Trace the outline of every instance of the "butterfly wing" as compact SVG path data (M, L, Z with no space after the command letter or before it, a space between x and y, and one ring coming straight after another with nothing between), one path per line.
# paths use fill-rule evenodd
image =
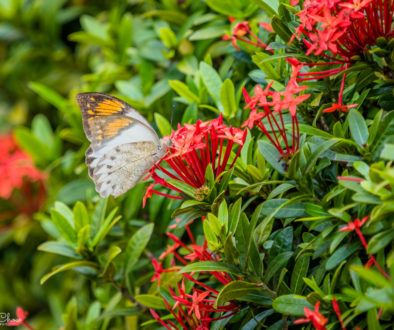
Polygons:
M90 176L95 183L97 192L104 198L112 195L116 197L122 194L135 185L141 178L163 154L159 137L146 119L128 104L114 97L99 93L82 93L77 95L77 100L82 112L84 130L91 144L86 153L86 162L88 166Z

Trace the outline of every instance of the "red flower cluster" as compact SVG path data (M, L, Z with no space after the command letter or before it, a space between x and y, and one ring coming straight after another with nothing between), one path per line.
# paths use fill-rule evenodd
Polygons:
M168 147L168 152L159 163L152 168L149 175L155 182L148 187L144 200L144 206L147 198L151 197L153 193L176 199L181 199L181 197L167 194L154 190L153 187L158 184L180 193L184 192L166 181L167 177L173 179L183 182L197 190L195 198L198 200L203 200L205 196L205 174L208 164L212 166L213 172L216 179L224 171L232 167L239 155L246 137L247 130L243 131L237 128L225 126L221 114L219 118L205 122L198 120L196 124L185 124L183 127L179 125L177 130L170 137L172 144ZM162 165L164 161L172 170L172 172ZM235 153L230 164L231 152Z
M248 120L243 123L242 127L249 127L250 130L256 125L264 133L279 152L285 158L294 154L299 149L299 131L298 122L296 114L296 109L297 105L309 98L310 94L297 95L294 95L308 88L307 86L299 86L293 76L289 82L284 92L271 91L272 81L264 90L258 85L256 85L254 91L255 96L250 97L245 88L243 91L244 97L247 104L245 108L251 108ZM291 116L292 122L291 143L286 130L282 113L283 110L288 110ZM262 120L266 118L270 127L271 133L267 129ZM279 140L281 139L283 143Z
M297 27L292 39L303 36L303 42L308 49L306 55L312 54L324 56L329 61L322 63L302 63L293 59L299 65L308 67L322 65L326 66L331 65L336 67L329 70L299 73L297 81L315 80L335 75L347 69L351 64L353 56L360 54L371 46L375 45L377 37L392 37L394 33L392 25L394 9L394 0L305 0L303 4L303 8L298 14L301 24ZM338 102L322 112L329 112L340 111L347 112L349 108L355 107L357 104L347 105L342 105L342 97L346 76L344 72L340 89ZM299 1L291 1L292 5L296 5Z
M32 160L26 153L22 151L16 143L12 134L4 136L0 136L0 171L2 178L0 185L0 198L7 199L16 207L20 213L30 214L39 208L45 198L45 190L43 182L45 177L44 174L35 168ZM37 183L37 193L34 192L34 183Z
M182 282L177 284L175 288L169 287L168 290L174 302L172 306L167 299L163 299L168 310L178 323L178 327L172 320L163 320L154 310L150 310L153 317L161 324L168 329L179 329L179 326L184 329L209 329L210 323L217 320L229 317L236 313L238 310L237 306L231 302L220 306L215 306L215 302L219 292L211 284L207 285L203 281L192 276L193 274L182 273ZM175 261L185 266L191 262L200 261L219 261L218 257L208 250L206 239L202 247L197 245L188 223L186 227L191 244L187 245L174 235L170 233L166 234L175 242L159 257L162 259L169 255L173 256L172 262L173 268L165 270L154 260L154 265L156 272L152 279L160 281L160 277L163 272L176 271L180 270ZM212 271L198 273L210 280L210 283L216 281L218 285L225 285L231 282L232 278L226 272ZM212 317L212 313L227 313L220 317ZM177 248L187 251L188 255L181 255ZM189 290L185 289L191 285L194 286Z
M308 49L307 55L313 53L316 55L322 55L329 58L326 52L330 51L333 56L338 56L345 62L349 61L352 56L357 55L376 43L377 37L389 37L393 35L392 22L394 9L392 0L308 0L303 2L303 8L298 14L301 23L293 37L303 35L307 38L303 40Z

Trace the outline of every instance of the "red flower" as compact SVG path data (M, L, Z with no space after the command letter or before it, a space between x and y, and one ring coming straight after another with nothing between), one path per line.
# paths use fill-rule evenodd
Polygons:
M7 326L16 326L23 325L27 328L33 330L33 328L25 321L27 317L28 313L24 311L21 307L18 307L16 311L16 313L17 319L11 320L7 322Z
M323 112L326 113L334 112L338 110L344 112L348 112L349 107L350 108L353 108L357 106L359 104L345 105L344 105L333 103L331 107L324 109Z
M215 179L227 169L232 168L241 150L246 137L247 131L243 131L237 128L229 127L223 124L222 115L217 119L205 122L199 121L195 124L185 124L183 127L179 125L178 130L171 135L172 144L169 148L168 154L157 164L150 171L150 177L154 180L154 184L149 186L144 199L149 198L153 193L162 195L172 198L181 199L181 197L163 193L152 189L157 183L176 192L185 194L185 192L166 181L170 178L183 182L195 189L195 199L199 200L203 200L209 191L205 184L205 174L208 164L212 166ZM230 164L230 156L232 152L236 154ZM168 167L162 164L167 163Z
M270 87L272 86L272 82L263 90L260 86L256 85L254 91L255 96L251 97L244 88L243 93L247 105L244 107L251 109L248 119L241 126L251 129L256 126L265 134L272 144L285 159L293 154L299 149L299 133L298 122L296 114L296 106L302 102L309 98L310 94L299 95L295 95L308 87L306 86L299 86L293 76L289 81L285 91L281 92L274 91L270 91ZM282 112L284 110L288 110L291 116L292 122L292 129L291 133L292 141L288 141L288 136L284 122ZM266 124L262 123L264 118L267 119ZM270 131L266 128L267 123L270 127Z
M249 44L266 50L268 46L251 31L248 20L235 25L232 31L231 36L225 35L221 38L224 40L231 40L233 46L236 50L240 50L239 45L238 47L237 41L241 41ZM267 23L260 23L260 25L269 31L273 31L271 25Z
M363 179L354 177L347 177L339 176L338 175L337 180L345 180L359 182L365 181Z
M360 229L369 218L369 216L365 216L362 220L357 219L352 222L350 222L345 226L339 229L339 231L352 231L354 230L357 234L362 244L366 251L367 251L368 247L368 245L363 234L362 235L361 229ZM370 254L370 259L367 263L367 268L371 267L371 262L375 264L375 265L381 273L383 275L387 278L390 279L390 277L383 269L376 260L374 256Z
M0 171L2 178L0 185L0 198L7 199L15 206L19 213L29 215L35 212L41 205L45 198L45 190L44 183L45 175L34 167L33 161L26 153L22 151L16 143L12 134L4 136L0 136ZM0 214L0 219L3 217Z
M332 299L333 308L337 316L343 330L347 330L346 329L344 326L343 319L342 321L342 316L340 312L339 306L335 298Z
M159 262L154 258L152 259L152 263L154 267L155 273L151 280L151 282L158 280L158 286L162 285L161 284L161 274L166 272L170 272L177 271L177 269L163 269L162 264L163 263Z
M181 282L168 288L171 296L174 301L172 305L165 299L164 300L168 311L171 313L175 320L174 322L168 319L162 319L155 311L151 310L152 316L162 325L169 329L180 329L178 328L198 330L209 329L211 322L220 319L229 317L238 312L237 306L231 302L224 305L215 306L215 302L219 292L215 287L225 285L233 280L227 272L211 271L198 273L203 279L197 278L195 275L186 273L181 274L183 278ZM202 246L197 245L188 224L186 230L189 239L192 244L187 245L181 239L170 233L167 234L175 244L169 247L165 253L160 256L160 259L172 255L173 257L172 262L175 267L178 260L182 265L186 265L193 261L219 261L218 256L209 251L206 240ZM211 316L215 313L225 313L224 315L216 318ZM156 266L160 273L167 271L162 269L161 266ZM204 278L209 278L209 285L205 283ZM178 247L181 251L177 252ZM183 256L179 255L182 251Z
M324 330L326 329L325 324L329 321L323 315L318 312L319 310L320 302L317 302L315 306L314 312L309 309L305 307L304 309L304 313L306 317L305 319L297 319L294 323L294 324L298 324L303 323L312 322L314 326L317 330Z

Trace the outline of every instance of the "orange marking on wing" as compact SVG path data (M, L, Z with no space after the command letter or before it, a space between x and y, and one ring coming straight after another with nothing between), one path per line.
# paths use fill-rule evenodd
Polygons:
M94 115L94 112L92 110L88 110L87 114L88 113L90 115Z
M94 97L91 97L90 99L91 101L95 101Z
M116 101L110 100L106 100L100 103L99 103L95 109L95 110L99 116L100 115L104 116L114 114L121 111L123 107L122 103Z
M105 132L105 136L108 137L112 137L118 134L119 130L127 126L131 123L132 120L128 118L120 118L114 120L107 125L104 130Z

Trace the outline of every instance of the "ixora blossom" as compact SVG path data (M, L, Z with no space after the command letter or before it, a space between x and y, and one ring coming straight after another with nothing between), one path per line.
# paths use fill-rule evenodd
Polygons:
M263 132L285 160L292 156L299 149L299 128L296 113L296 109L297 105L309 98L310 94L295 95L309 87L305 86L299 86L293 77L291 78L284 92L270 91L273 82L269 83L264 90L257 84L254 89L254 96L250 96L244 88L243 91L244 97L247 104L245 108L250 108L250 113L248 119L243 123L242 127L247 127L251 130L255 125ZM290 134L287 133L282 113L283 110L287 110L290 114L292 122L292 126ZM266 118L266 124L262 121Z
M44 174L34 167L32 159L24 152L20 148L16 143L12 134L8 135L0 136L0 172L2 175L2 180L0 184L0 198L6 199L10 201L20 213L29 215L38 209L45 199ZM0 215L0 219L6 215Z
M193 274L181 273L182 279L173 287L168 287L169 293L173 302L171 303L164 297L164 302L168 310L175 320L163 318L156 312L152 309L150 310L153 317L162 325L168 329L209 329L211 322L232 316L239 311L238 307L233 303L229 302L224 305L215 305L216 299L219 293L217 286L225 285L233 281L229 274L225 272L215 271L207 271L205 272L200 272L198 277ZM155 270L155 274L151 280L159 280L163 272L175 271L179 271L180 265L184 266L196 261L219 261L219 257L208 250L206 239L202 246L196 244L196 241L189 227L190 222L186 227L191 244L186 244L174 235L170 233L166 233L174 243L158 258L161 260L168 256L172 256L172 268L165 270L156 268L157 261L154 262ZM217 313L226 313L221 316L217 316ZM209 284L204 281L209 280Z
M366 223L369 218L369 216L365 216L365 217L361 219L357 219L352 222L350 222L345 226L339 229L339 231L355 231L359 238L365 250L367 251L368 247L368 245L363 234L362 233L360 228ZM373 255L369 255L370 259L367 264L367 268L371 267L373 263L378 269L381 273L383 275L387 278L390 279L390 277L383 269L379 264L376 259Z
M16 313L17 319L9 320L6 325L9 326L18 326L23 325L27 328L31 330L33 330L33 328L25 321L27 317L28 313L24 311L21 307L18 307L16 311Z
M211 165L215 179L218 178L224 171L233 167L240 153L246 137L247 131L243 131L237 128L226 126L223 122L221 114L217 119L204 122L198 120L196 124L186 124L183 126L179 125L177 130L170 137L172 143L169 147L166 155L150 171L149 176L155 181L148 188L144 198L144 206L147 198L151 197L153 193L176 199L180 199L182 197L163 193L153 189L156 184L161 185L181 194L185 192L166 181L172 179L179 181L194 189L195 193L194 199L203 200L209 191L208 187L205 184L205 175L207 167ZM231 153L234 154L230 160ZM165 162L168 166L164 167Z
M298 319L293 323L295 324L299 324L303 323L312 322L312 323L317 330L324 330L326 329L325 325L328 321L328 319L324 317L321 313L319 313L320 302L317 302L313 311L311 310L306 307L304 309L304 313L306 317L305 319Z
M237 41L241 41L246 43L263 49L267 49L269 47L264 42L253 33L251 29L248 21L244 21L236 24L233 29L231 35L225 35L221 38L224 40L231 40L233 46L236 50L240 50L239 45L238 47ZM261 22L263 23L258 24L265 29L269 31L273 31L271 25L268 23Z
M301 38L307 49L306 56L311 54L324 57L327 61L311 63L302 63L292 58L292 60L305 67L330 66L334 68L328 70L298 73L297 81L315 80L336 75L343 72L338 102L322 112L329 112L340 111L347 112L349 108L355 107L357 105L343 105L342 100L343 91L346 78L346 71L353 62L352 58L361 54L376 44L376 40L380 37L387 38L392 38L394 34L393 24L394 0L309 0L303 2L302 10L298 14L301 23L296 29L291 41L296 37ZM291 5L297 5L299 1L292 1Z

